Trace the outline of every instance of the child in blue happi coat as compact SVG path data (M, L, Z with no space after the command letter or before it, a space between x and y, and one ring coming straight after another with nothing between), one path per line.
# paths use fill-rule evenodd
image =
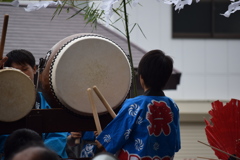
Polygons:
M103 130L98 136L96 142L98 147L117 156L121 160L173 160L176 151L177 153L181 147L180 138L179 111L178 107L175 102L164 94L163 89L172 73L173 67L173 59L160 50L152 50L143 56L139 64L138 73L141 85L144 90L144 94L136 97L125 100L120 110L117 115Z

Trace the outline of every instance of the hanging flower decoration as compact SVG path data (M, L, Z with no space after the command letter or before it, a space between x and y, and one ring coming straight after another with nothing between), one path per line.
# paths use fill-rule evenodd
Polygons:
M102 0L102 4L101 9L104 10L106 23L107 27L109 25L111 16L113 15L113 9L112 11L113 5L113 4L119 1L120 0Z
M223 14L220 14L226 17L229 17L231 13L233 13L237 11L238 10L240 10L240 0L236 2L232 1L232 3L228 6L228 10Z
M120 0L102 0L102 7L101 7L104 11L105 19L107 27L108 26L110 22L110 19L113 14L113 4L119 1ZM179 10L183 9L185 5L190 5L192 4L192 0L164 0L162 1L166 4L168 4L172 5L172 3L175 7L175 10ZM140 2L140 0L132 0L131 4L133 5L131 6L137 6ZM198 2L201 0L196 0L196 2ZM159 0L155 0L159 2L161 1Z
M58 0L59 1L45 1L33 2L29 4L28 4L26 8L24 8L26 12L29 12L38 10L42 8L47 8L49 6L53 6L62 5L62 1ZM12 6L19 7L19 0L14 0L11 4Z
M119 0L102 0L101 9L104 13L105 18L106 26L109 26L110 22L110 18L112 17L113 13L113 5L117 2L119 2ZM61 5L63 4L61 0L56 0L58 1L43 1L32 3L31 3L25 8L25 11L29 12L38 10L42 8L45 8L49 6L54 6ZM159 2L162 1L166 4L173 5L175 6L175 10L179 10L179 11L184 8L185 5L190 5L192 4L192 0L155 0ZM240 0L235 2L234 0L230 0L232 1L230 5L229 4L228 9L224 14L220 14L226 17L229 17L230 15L238 10L240 10ZM137 6L137 4L139 4L141 0L132 0L131 2L132 6ZM13 6L19 6L19 0L14 0L12 3ZM197 3L201 0L196 0L196 4Z
M62 2L59 0L57 2L53 1L41 1L36 3L32 3L28 4L28 5L25 9L24 7L25 11L29 12L41 9L42 8L47 8L49 6L53 6L62 5Z
M191 5L192 4L192 0L164 0L164 3L167 4L173 4L175 6L175 10L179 10L179 11L184 8L185 5ZM200 0L196 0L197 4Z

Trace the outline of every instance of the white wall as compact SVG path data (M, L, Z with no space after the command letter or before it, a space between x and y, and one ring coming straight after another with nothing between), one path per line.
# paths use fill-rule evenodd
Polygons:
M135 30L131 35L132 41L146 50L159 49L172 56L175 62L173 67L182 72L181 82L177 89L178 90L165 91L166 95L173 98L177 103L180 109L181 131L182 149L176 155L175 159L180 160L196 160L198 156L217 159L211 148L205 146L197 142L197 140L207 143L205 132L204 128L205 128L204 118L210 118L208 112L211 108L211 101L220 100L225 103L232 98L240 99L240 40L222 39L173 39L171 36L171 6L155 0L141 0L142 7L138 6L137 8L129 9L131 23L138 22L146 35L147 39L144 38L139 31ZM122 28L122 23L117 25ZM188 8L192 6L184 6Z
M143 5L131 8L133 9L128 9L130 16L129 24L137 23L140 25L144 33L148 37L145 39L137 28L131 35L131 40L146 50L159 49L172 56L175 62L173 67L182 72L181 82L177 89L178 90L165 91L166 94L176 100L182 101L204 100L202 101L208 100L212 101L217 100L226 100L228 101L232 98L240 99L240 40L224 39L173 39L171 36L171 6L155 0L143 0L139 2ZM122 28L123 24L117 24L118 28ZM192 6L184 6L188 8Z

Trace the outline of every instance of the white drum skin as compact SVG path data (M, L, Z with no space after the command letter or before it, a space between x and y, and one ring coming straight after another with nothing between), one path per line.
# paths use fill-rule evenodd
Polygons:
M36 94L35 87L32 81L29 77L19 70L11 68L6 68L8 69L1 69L0 72L0 121L7 122L11 122L19 120L27 115L32 109L35 103L36 98Z
M122 49L114 42L100 35L87 33L85 34L80 34L72 35L58 42L51 50L51 55L48 55L46 59L47 60L46 65L43 71L40 75L40 79L44 96L52 108L60 107L64 107L78 114L87 115L92 115L92 111L90 105L87 94L87 89L91 88L95 85L97 86L105 98L113 109L117 108L125 99L129 91L131 84L131 68L127 57ZM99 114L105 113L108 111L94 93L94 100Z

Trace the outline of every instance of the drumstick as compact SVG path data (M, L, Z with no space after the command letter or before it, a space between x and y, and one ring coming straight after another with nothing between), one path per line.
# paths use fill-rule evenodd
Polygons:
M96 107L93 99L92 90L93 89L89 88L87 90L89 99L93 113L93 115L96 127L98 133L99 135L102 131L99 118L98 115Z
M113 118L117 117L116 116L115 112L113 111L111 107L102 94L97 87L98 86L93 86L93 89L99 98L102 102L105 107L112 117Z
M100 134L102 131L99 118L98 115L96 107L93 99L92 90L93 89L89 88L87 90L90 104L91 106L92 112L93 110L93 115L94 119L98 134ZM75 144L80 144L80 139L76 139L75 142Z
M5 42L6 37L7 27L8 23L9 15L5 14L7 15L4 15L4 19L2 31L1 41L0 48L0 61L3 57L3 54Z
M230 154L215 147L207 144L200 141L198 141L198 142L203 144L207 146L217 150L232 157L238 159L240 159L240 158Z

